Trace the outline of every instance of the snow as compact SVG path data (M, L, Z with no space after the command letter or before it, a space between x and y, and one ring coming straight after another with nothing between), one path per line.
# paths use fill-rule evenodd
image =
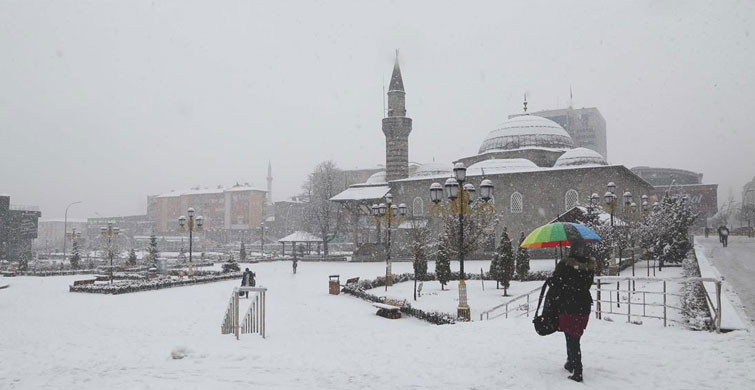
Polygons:
M289 235L278 240L278 242L322 242L321 238L313 234L306 232L301 231L297 231Z
M565 166L572 166L579 165L577 166L590 165L607 165L607 163L603 156L597 152L587 148L579 147L567 151L558 158L555 164L556 167Z
M390 190L389 185L379 185L375 186L352 186L341 192L330 199L332 201L366 200L375 200L383 198Z
M722 278L724 281L722 285L722 329L752 329L753 319L755 319L755 288L752 281L755 276L755 240L746 237L730 236L729 245L726 249L719 243L717 235L713 234L708 238L695 236L695 250L702 277ZM716 295L714 283L704 283L708 296L715 302Z
M220 333L220 325L235 281L113 296L67 293L68 285L80 277L15 277L10 287L0 291L0 389L90 389L113 388L158 389L254 388L305 389L374 389L397 388L430 389L639 389L748 388L755 380L755 343L748 332L738 331L722 334L591 320L582 342L586 377L583 385L568 381L562 366L566 358L563 335L537 336L528 317L436 326L408 317L393 321L375 315L376 309L369 303L347 295L332 296L327 293L328 274L375 279L384 272L384 263L300 263L295 276L289 262L241 264L257 273L258 284L267 288L267 338L243 334L240 340ZM411 263L394 263L394 273L410 272Z

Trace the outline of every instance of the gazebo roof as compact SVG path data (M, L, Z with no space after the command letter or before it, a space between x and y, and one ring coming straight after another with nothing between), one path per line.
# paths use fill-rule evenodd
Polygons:
M322 239L310 233L301 231L297 231L289 235L278 240L278 242L322 242Z

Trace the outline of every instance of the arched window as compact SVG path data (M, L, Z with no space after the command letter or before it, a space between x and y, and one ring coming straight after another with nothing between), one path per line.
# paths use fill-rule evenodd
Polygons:
M423 202L422 198L418 197L417 197L413 200L412 211L412 215L415 217L420 217L424 216L423 203Z
M566 192L565 197L565 210L569 210L574 207L578 205L578 201L579 197L577 190L571 189Z
M523 211L523 198L522 194L518 192L515 192L511 195L510 200L510 209L511 213L522 213Z

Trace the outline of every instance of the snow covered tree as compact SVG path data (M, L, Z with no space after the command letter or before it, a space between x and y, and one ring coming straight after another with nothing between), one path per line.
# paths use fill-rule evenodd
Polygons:
M154 234L150 236L150 241L148 250L148 254L146 259L148 263L148 266L153 267L157 267L157 261L159 257L159 253L157 247L157 240Z
M516 270L517 278L521 281L525 281L529 273L530 267L529 260L530 260L527 248L522 248L521 245L525 238L524 232L521 232L516 254Z
M223 267L223 272L236 272L240 270L240 268L238 264L234 259L232 253L228 258L227 262L224 263L222 267Z
M338 169L333 161L328 160L317 165L303 186L304 194L307 199L305 206L305 222L307 229L319 235L322 240L324 255L328 256L329 252L328 243L332 241L339 232L344 218L344 208L339 204L329 200L346 188L340 169Z
M690 203L684 196L665 196L657 209L652 212L646 219L640 234L642 244L659 260L659 270L661 270L664 263L681 263L686 257L688 252L693 248L689 238L689 230L697 216L694 212Z
M490 278L496 281L496 289L500 288L501 275L502 271L502 260L496 251L490 264L489 273Z
M137 256L134 249L132 248L129 252L127 263L130 266L135 266L137 262Z
M497 260L500 265L497 275L498 277L497 281L503 285L504 289L504 296L508 295L507 291L510 286L510 281L514 278L515 268L515 260L512 245L506 228L504 227L498 248L494 256L498 258Z
M494 233L498 223L498 217L491 205L478 200L467 206L464 201L464 220L463 224L464 234L464 241L462 244L462 249L465 255L468 256L476 251L489 239L490 235ZM459 227L458 206L453 205L452 208L453 212L448 213L441 216L440 230L442 229L441 237L445 240L445 245L451 257L458 257L459 253Z
M411 249L414 259L413 264L415 279L422 280L426 280L427 270L427 260L426 255L427 249L427 245L429 241L430 231L427 227L427 221L423 219L411 219L410 224L409 233L411 241Z
M178 254L177 259L180 262L186 262L186 253L184 248L182 247L181 247Z
M18 269L21 271L27 271L29 263L30 257L27 251L22 251L19 256L18 265Z
M247 257L247 253L245 247L245 245L242 241L240 248L240 254L239 254L241 262L246 261Z
M80 264L81 259L79 247L78 242L75 238L72 243L72 248L71 255L69 259L72 269L78 269Z
M437 248L435 270L436 278L440 283L443 291L446 284L447 284L451 277L450 263L449 252L446 247L445 240L441 240L439 243Z

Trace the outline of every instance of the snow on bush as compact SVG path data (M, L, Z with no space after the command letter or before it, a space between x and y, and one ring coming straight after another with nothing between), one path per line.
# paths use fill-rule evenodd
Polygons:
M706 300L704 287L702 282L685 282L682 287L682 293L683 295L681 299L682 311L687 327L694 330L707 330L711 329L712 319ZM700 273L695 255L692 253L683 261L683 277L701 277Z
M93 284L74 286L69 286L69 292L79 292L109 294L119 294L166 288L176 287L213 282L230 279L242 278L242 272L235 272L233 273L217 274L199 276L195 275L193 278L179 279L156 279L127 281L114 284Z

